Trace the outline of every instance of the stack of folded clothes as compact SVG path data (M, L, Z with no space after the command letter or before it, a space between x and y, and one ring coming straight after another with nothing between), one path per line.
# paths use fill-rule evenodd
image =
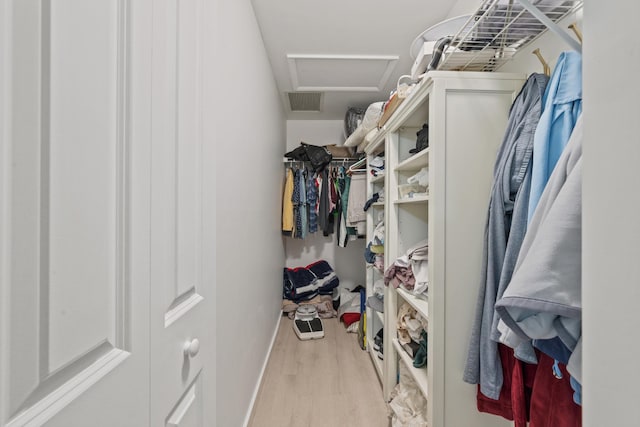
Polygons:
M331 295L334 288L338 287L339 283L339 279L329 264L325 260L320 260L305 267L289 268L284 268L283 277L283 298L298 303L302 301L309 300L318 295Z
M384 175L385 171L385 164L384 157L378 156L372 159L369 163L370 172L374 177L382 175Z

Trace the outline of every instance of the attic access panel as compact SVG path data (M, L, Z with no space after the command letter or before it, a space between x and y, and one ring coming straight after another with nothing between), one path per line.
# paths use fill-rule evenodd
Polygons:
M378 92L383 90L396 66L399 56L336 55L288 54L287 57L292 87L294 91L305 91L338 92L342 91L359 92Z

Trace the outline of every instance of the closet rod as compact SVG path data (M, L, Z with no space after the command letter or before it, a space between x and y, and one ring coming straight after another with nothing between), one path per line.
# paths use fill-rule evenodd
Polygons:
M528 0L518 0L519 3L548 28L555 33L565 41L572 48L578 52L581 52L582 48L581 44L573 38L565 31L561 27L556 24L549 18L539 9L535 6Z
M362 159L347 157L333 157L331 161L333 163L342 163L361 162L365 160L366 159ZM300 160L290 159L286 157L283 158L283 163L297 162L301 162L304 163L305 161Z

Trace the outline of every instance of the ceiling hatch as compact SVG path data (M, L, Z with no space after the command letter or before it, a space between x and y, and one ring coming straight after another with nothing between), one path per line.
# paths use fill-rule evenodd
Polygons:
M378 92L383 90L398 61L398 56L336 55L314 55L288 54L287 58L293 91L312 91L337 92L341 91L358 92Z
M319 92L290 92L287 93L290 106L290 110L293 112L299 111L312 112L319 112L321 109L321 104L322 94Z

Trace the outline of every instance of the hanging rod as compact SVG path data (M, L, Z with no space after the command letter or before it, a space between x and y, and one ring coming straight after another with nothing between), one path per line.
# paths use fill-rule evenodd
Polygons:
M352 168L356 163L353 162L359 162L363 161L356 158L351 158L335 157L331 160L331 164L336 165L340 164L341 165L348 165ZM297 160L284 157L282 162L285 164L299 164L310 163L307 161Z

